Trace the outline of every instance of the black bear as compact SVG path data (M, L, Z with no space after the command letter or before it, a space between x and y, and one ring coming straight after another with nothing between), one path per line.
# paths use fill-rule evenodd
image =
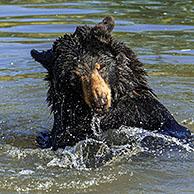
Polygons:
M55 151L58 147L63 148L68 145L74 145L79 141L94 136L94 131L91 126L93 121L94 116L99 116L100 120L99 124L101 132L110 129L117 129L122 125L141 128L157 132L181 139L187 139L192 135L186 127L179 125L170 113L159 101L147 82L146 75L143 64L139 61L134 52L123 43L113 38L111 34L115 24L113 17L109 16L93 27L89 26L78 26L74 33L65 35L57 39L50 50L40 52L34 49L31 52L32 57L38 62L42 64L48 72L46 79L49 83L49 87L47 100L54 116L54 124L51 133L49 143L45 147L51 146Z

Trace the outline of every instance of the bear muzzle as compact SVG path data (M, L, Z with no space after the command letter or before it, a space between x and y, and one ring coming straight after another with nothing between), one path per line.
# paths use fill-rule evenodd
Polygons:
M94 69L88 74L86 75L82 75L81 78L83 93L83 97L86 103L95 113L99 113L101 114L108 111L111 106L111 90L109 85L102 77L99 72L100 66L99 64L96 64Z

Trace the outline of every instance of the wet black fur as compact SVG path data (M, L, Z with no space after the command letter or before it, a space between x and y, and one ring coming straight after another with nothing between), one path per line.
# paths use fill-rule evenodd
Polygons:
M79 141L93 136L93 132L91 129L91 124L94 113L84 101L80 79L75 73L77 67L84 70L84 64L87 64L92 70L95 63L99 63L105 66L99 71L103 78L110 84L112 95L112 105L110 111L102 116L100 125L102 130L115 129L123 125L135 127L141 127L148 130L157 131L172 136L180 138L187 138L191 133L184 127L178 124L170 113L158 100L148 85L143 65L138 59L132 50L123 43L113 38L110 32L93 27L85 26L78 26L73 34L66 34L55 41L51 50L39 53L36 49L31 52L32 56L46 68L48 72L46 79L49 83L49 87L47 100L54 116L54 124L51 133L51 143L54 150L60 147L64 147L68 145L73 145Z

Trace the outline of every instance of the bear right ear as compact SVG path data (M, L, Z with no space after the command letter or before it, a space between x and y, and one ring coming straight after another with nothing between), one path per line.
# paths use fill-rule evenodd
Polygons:
M98 24L97 25L97 26L102 25L103 25L106 30L110 33L114 28L115 24L115 20L113 16L108 16L106 17L102 20L103 21Z
M54 55L52 49L50 49L46 51L42 51L40 52L34 49L32 50L31 51L31 55L35 60L36 61L43 65L44 69L45 67L49 72L51 69L51 67L54 60Z

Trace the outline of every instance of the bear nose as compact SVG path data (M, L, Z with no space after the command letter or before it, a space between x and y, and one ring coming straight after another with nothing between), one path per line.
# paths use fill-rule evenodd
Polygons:
M101 96L97 95L97 97L94 97L94 100L92 106L93 110L98 113L102 112L106 112L108 110L109 106L108 100L106 94L102 94Z

